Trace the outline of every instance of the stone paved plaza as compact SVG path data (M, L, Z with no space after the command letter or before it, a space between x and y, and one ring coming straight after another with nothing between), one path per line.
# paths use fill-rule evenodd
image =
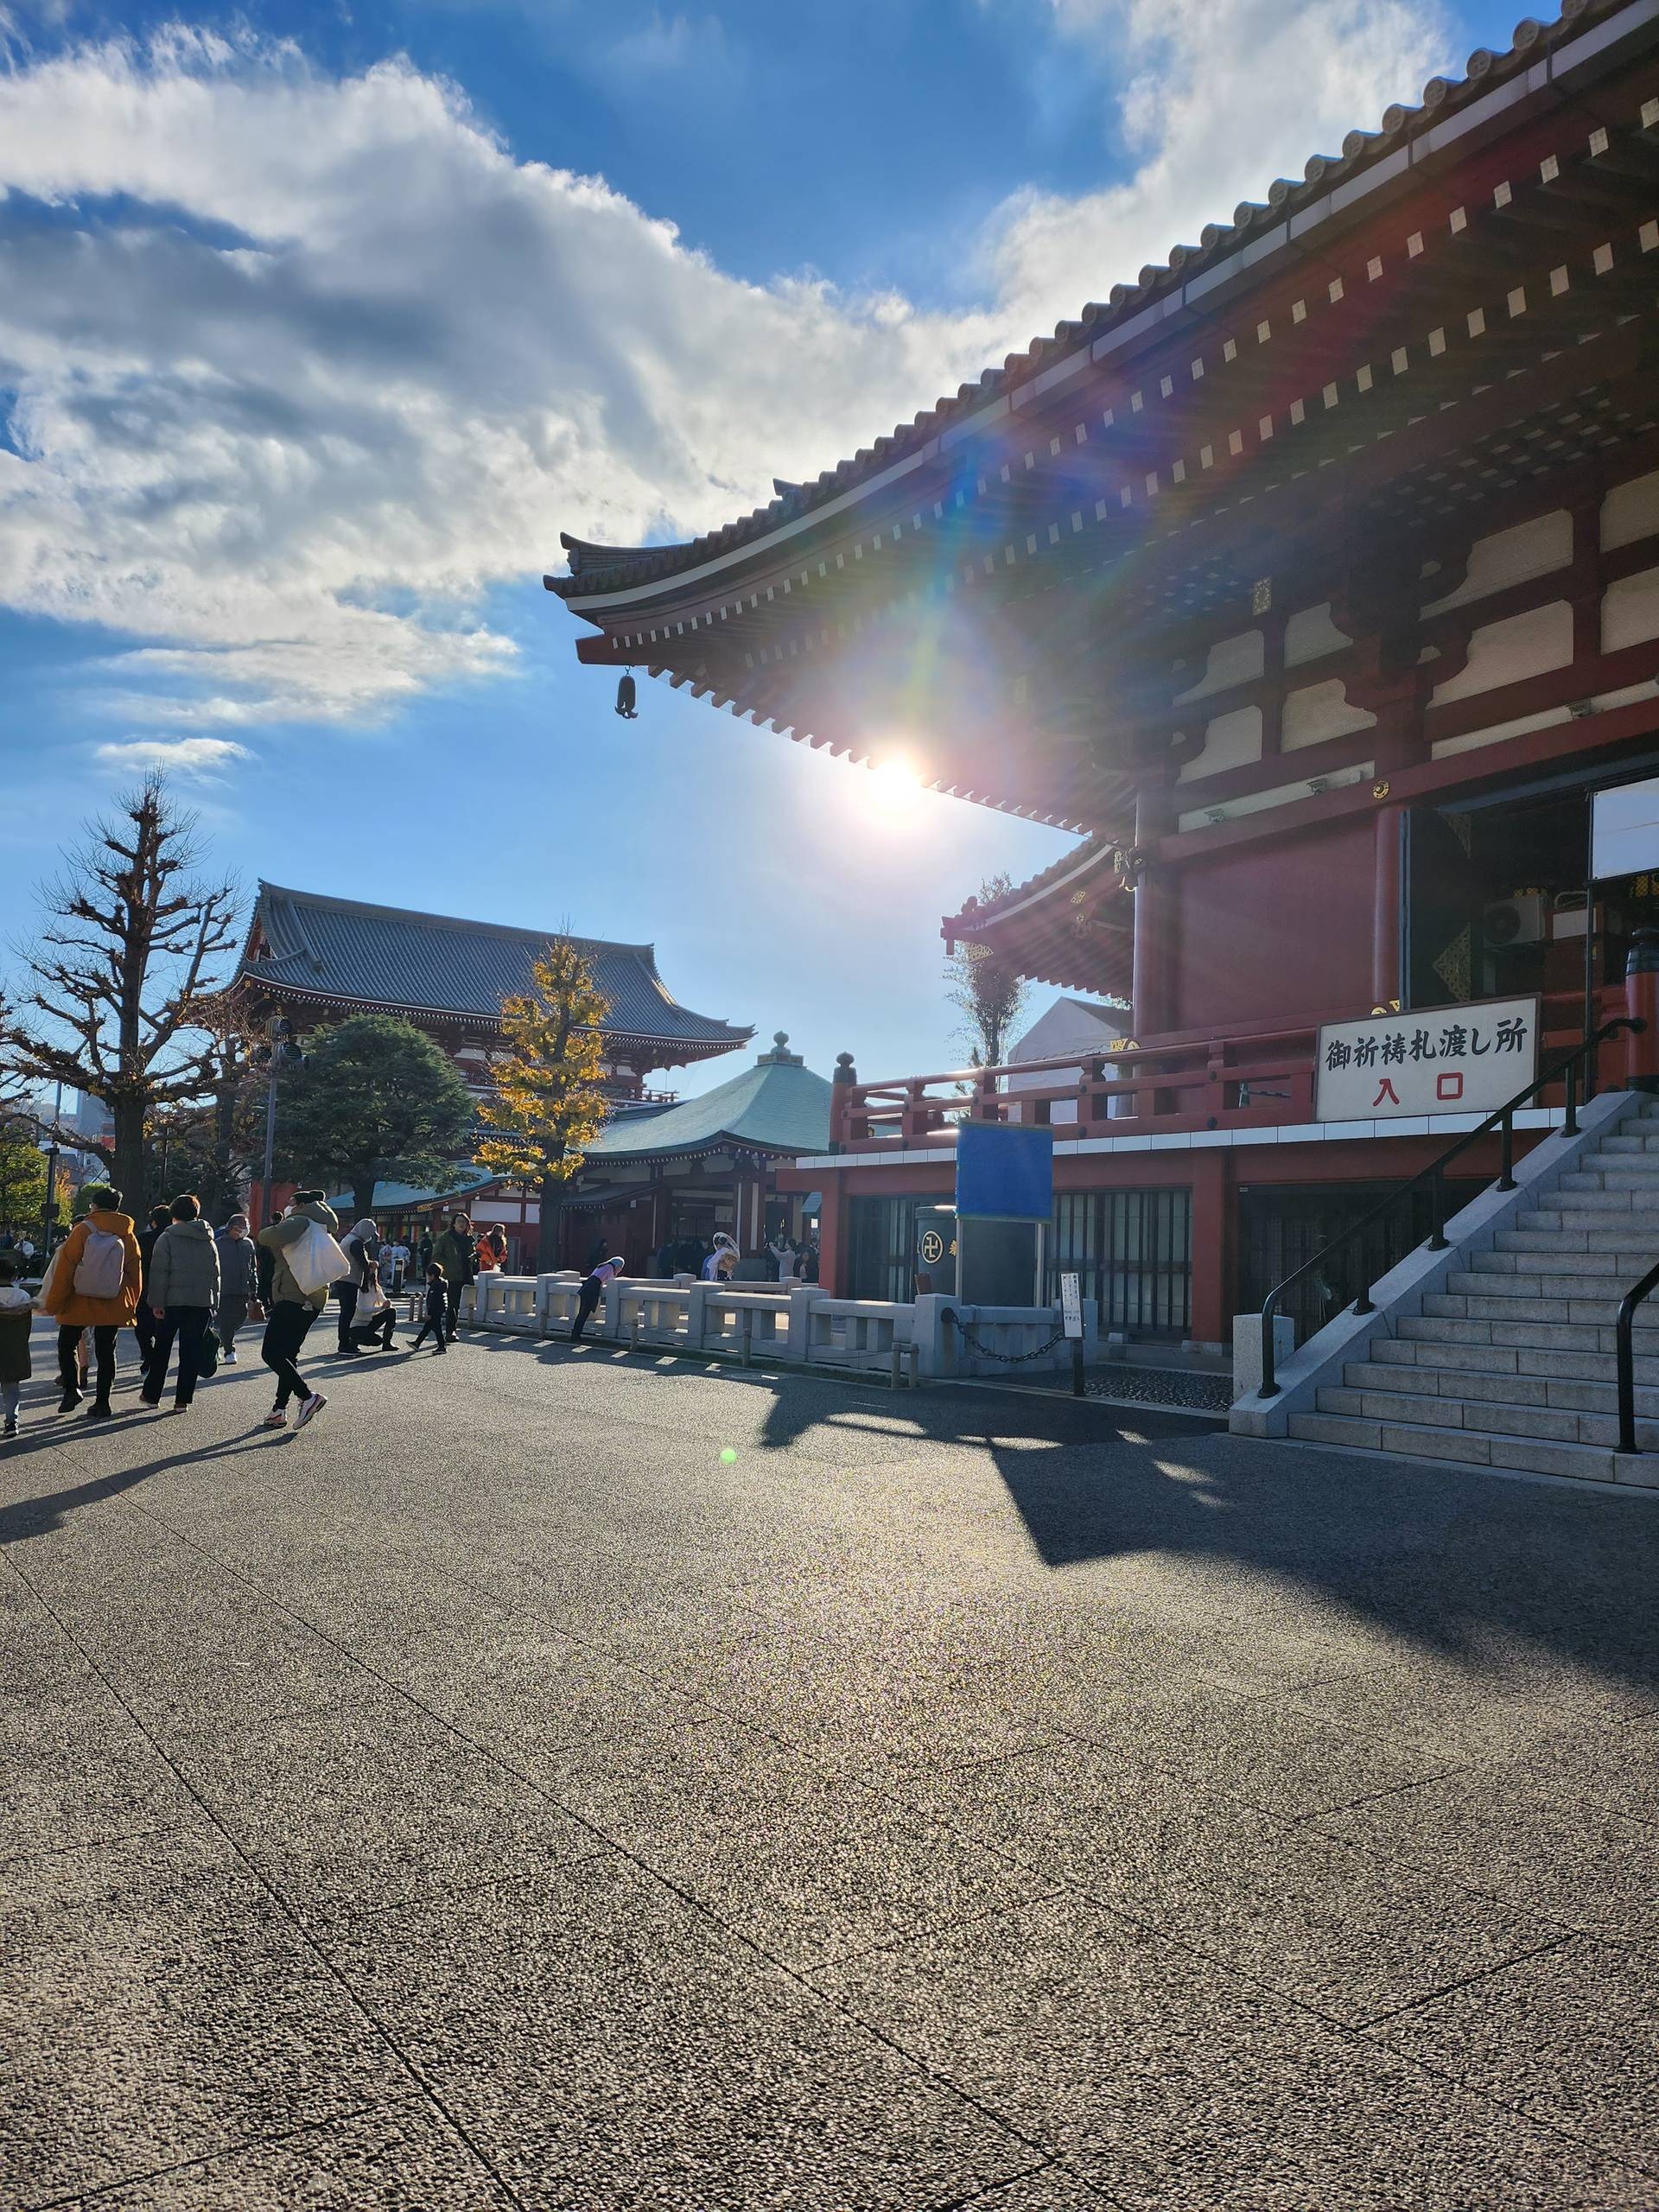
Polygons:
M44 1419L41 1382L0 1468L6 1788L0 2204L201 2212L787 2208L787 2212L1281 2212L1659 2205L1659 1502L1234 1441L1176 1416L965 1390L899 1395L493 1338L325 1374L328 1410L294 1439L255 1430L270 1395L255 1364L208 1384L188 1421L127 1414L105 1431Z

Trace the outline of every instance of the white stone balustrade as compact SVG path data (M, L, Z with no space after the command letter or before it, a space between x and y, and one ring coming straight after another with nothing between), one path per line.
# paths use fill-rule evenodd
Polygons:
M893 1383L961 1377L1028 1376L1070 1370L1071 1349L1063 1339L1049 1345L1059 1325L1058 1307L976 1307L937 1294L906 1302L835 1299L816 1285L715 1285L682 1276L671 1279L619 1278L608 1284L587 1332L592 1341L765 1363L818 1368L880 1377ZM531 1277L489 1275L467 1289L462 1308L474 1310L477 1325L546 1337L568 1337L578 1307L582 1275L574 1270ZM1097 1313L1094 1300L1084 1301L1085 1358L1097 1356ZM1039 1354L1011 1364L1007 1355Z

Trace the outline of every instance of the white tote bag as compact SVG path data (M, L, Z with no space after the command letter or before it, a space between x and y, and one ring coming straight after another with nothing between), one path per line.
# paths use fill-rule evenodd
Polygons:
M283 1248L282 1255L298 1288L308 1297L315 1296L353 1272L352 1262L334 1236L317 1222L308 1221L305 1234Z

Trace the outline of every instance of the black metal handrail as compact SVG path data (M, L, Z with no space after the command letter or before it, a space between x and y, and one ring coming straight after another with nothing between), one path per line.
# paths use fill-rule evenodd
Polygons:
M1501 1191L1513 1190L1513 1117L1516 1112L1551 1083L1565 1078L1566 1109L1562 1135L1577 1135L1580 1066L1605 1042L1624 1032L1639 1033L1647 1026L1639 1017L1613 1017L1580 1041L1565 1058L1541 1071L1527 1086L1446 1149L1433 1162L1329 1241L1314 1255L1270 1290L1262 1304L1262 1377L1257 1395L1265 1397L1278 1394L1273 1327L1276 1307L1286 1292L1320 1268L1329 1256L1390 1213L1399 1202L1426 1185L1432 1186L1433 1228L1425 1244L1429 1250L1446 1249L1444 1175L1449 1164L1483 1137L1502 1128L1501 1171L1494 1187ZM1351 1304L1354 1313L1360 1317L1375 1310L1369 1281Z
M1633 1331L1636 1310L1659 1286L1659 1262L1624 1294L1618 1306L1616 1321L1616 1343L1618 1452L1634 1455L1640 1448L1637 1443L1634 1389Z

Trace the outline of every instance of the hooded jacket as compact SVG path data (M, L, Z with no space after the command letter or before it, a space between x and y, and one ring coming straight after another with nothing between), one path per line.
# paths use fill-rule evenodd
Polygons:
M48 1287L41 1301L44 1309L66 1327L130 1325L138 1307L142 1263L132 1218L124 1213L94 1206L73 1229L56 1258ZM106 1299L90 1298L75 1292L73 1279L92 1228L121 1237L124 1253L122 1287L119 1295Z
M220 1262L220 1300L251 1300L255 1293L257 1248L250 1236L232 1237L226 1230L220 1230L215 1236Z
M207 1222L198 1219L172 1222L159 1236L152 1252L146 1296L153 1308L187 1307L217 1310L221 1274L219 1249L212 1230Z
M287 1217L261 1230L257 1242L274 1254L270 1297L271 1305L285 1302L309 1305L315 1312L321 1313L328 1302L328 1287L312 1295L301 1291L283 1257L284 1248L298 1240L309 1220L317 1222L333 1236L338 1233L339 1221L332 1210L321 1200L309 1200L297 1204Z
M352 1265L351 1283L361 1292L376 1275L378 1260L382 1246L377 1226L372 1219L363 1218L355 1223L349 1233L341 1242L341 1246Z

